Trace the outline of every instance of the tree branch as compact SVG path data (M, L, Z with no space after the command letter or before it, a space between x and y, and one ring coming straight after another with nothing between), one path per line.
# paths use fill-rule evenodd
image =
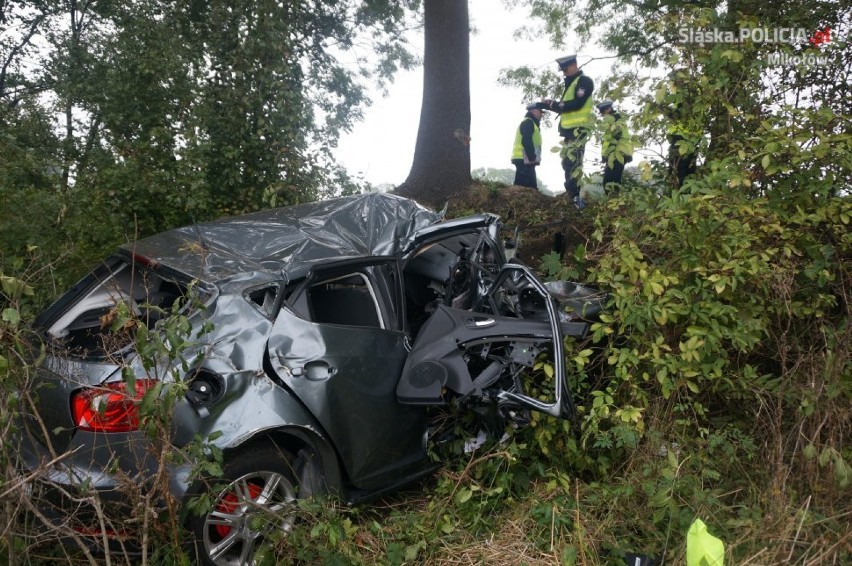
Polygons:
M37 29L46 16L42 14L33 21L27 34L22 39L20 43L12 48L2 66L0 69L0 97L4 96L6 78L8 69L14 59L21 50L29 44Z
M646 49L640 50L629 50L608 56L594 57L590 59L582 65L584 66L593 61L611 59L619 58L627 56L645 56L668 44L672 43L674 40L664 40Z

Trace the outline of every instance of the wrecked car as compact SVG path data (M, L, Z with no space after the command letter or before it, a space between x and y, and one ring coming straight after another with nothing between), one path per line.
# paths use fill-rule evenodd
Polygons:
M275 512L286 524L295 499L329 492L354 503L407 484L436 470L426 448L442 406L473 410L490 422L526 424L531 410L566 419L574 415L564 360L564 336L584 337L601 300L592 290L570 282L541 283L527 266L506 259L498 236L499 218L488 213L448 221L410 200L388 194L369 194L264 211L172 230L123 246L39 316L35 323L49 347L39 369L37 410L27 417L22 453L28 468L48 465L48 481L66 494L83 484L106 500L119 492L119 475L142 484L158 469L141 429L140 400L154 387L161 394L180 383L184 388L171 409L169 442L178 449L200 439L222 451L223 473L216 483L193 475L193 462L169 462L169 490L180 502L205 491L212 503L204 513L188 515L198 559L205 564L247 564L267 530L258 526L258 513ZM157 333L175 312L189 320L191 343L179 357L145 361L134 346L138 332ZM522 378L544 356L552 363L552 380L532 396ZM135 321L115 331L117 308Z

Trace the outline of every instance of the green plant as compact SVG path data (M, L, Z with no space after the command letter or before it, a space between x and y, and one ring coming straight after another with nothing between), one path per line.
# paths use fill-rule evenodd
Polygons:
M583 435L561 457L574 469L591 471L604 491L616 490L602 479L615 473L647 494L652 530L659 533L682 532L696 513L711 513L740 528L744 524L736 509L745 504L758 516L786 517L805 500L828 516L849 510L839 502L849 495L850 452L841 439L850 428L849 325L850 238L848 229L852 206L845 197L813 199L807 209L773 198L755 199L738 192L709 188L731 171L721 167L688 190L661 197L641 190L610 201L599 215L583 259L590 281L610 295L608 310L592 328L592 337L601 353L590 363L575 363L580 382L576 388ZM573 273L574 265L559 268L551 257L545 265L555 277ZM551 432L535 431L545 444L561 432L557 423L545 423ZM755 551L751 542L741 543L736 555Z

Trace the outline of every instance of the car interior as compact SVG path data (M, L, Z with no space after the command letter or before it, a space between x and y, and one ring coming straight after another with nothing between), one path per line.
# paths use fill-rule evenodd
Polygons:
M127 309L127 313L142 320L148 328L153 328L158 320L182 297L187 296L188 290L185 285L159 275L141 267L122 262L109 271L100 280L94 279L88 287L88 292L80 299L76 301L57 319L47 329L50 338L67 349L73 354L85 359L100 359L120 353L132 344L134 325L118 328L114 328L121 306Z
M496 259L498 255L484 236L477 232L449 237L426 245L415 254L405 265L403 272L406 294L406 309L409 327L413 337L417 334L421 326L431 316L438 304L445 304L454 308L464 309L470 308L476 298L477 290L484 291L481 287L488 282L482 278L497 271Z
M385 328L381 315L381 311L373 287L364 273L357 273L325 281L312 285L305 293L311 320L318 323L336 324L354 326Z

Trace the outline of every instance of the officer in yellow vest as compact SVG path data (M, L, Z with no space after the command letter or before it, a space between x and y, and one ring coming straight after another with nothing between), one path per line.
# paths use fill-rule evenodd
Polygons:
M632 161L633 146L625 123L620 114L614 110L614 104L612 100L607 99L596 105L603 121L602 146L601 154L604 165L604 170L602 183L606 194L617 193L620 187L625 164Z
M542 139L540 129L540 122L542 115L542 103L535 103L526 106L527 111L516 132L512 151L511 160L516 169L514 185L537 189L537 183L535 167L540 164L541 156Z
M585 147L594 118L592 94L594 87L592 79L586 76L578 68L576 54L555 59L564 75L564 88L561 98L556 101L547 100L547 109L560 114L559 133L563 138L563 147L560 153L562 160L562 167L565 173L565 189L579 210L585 207L581 194L579 180L582 173L582 164Z

